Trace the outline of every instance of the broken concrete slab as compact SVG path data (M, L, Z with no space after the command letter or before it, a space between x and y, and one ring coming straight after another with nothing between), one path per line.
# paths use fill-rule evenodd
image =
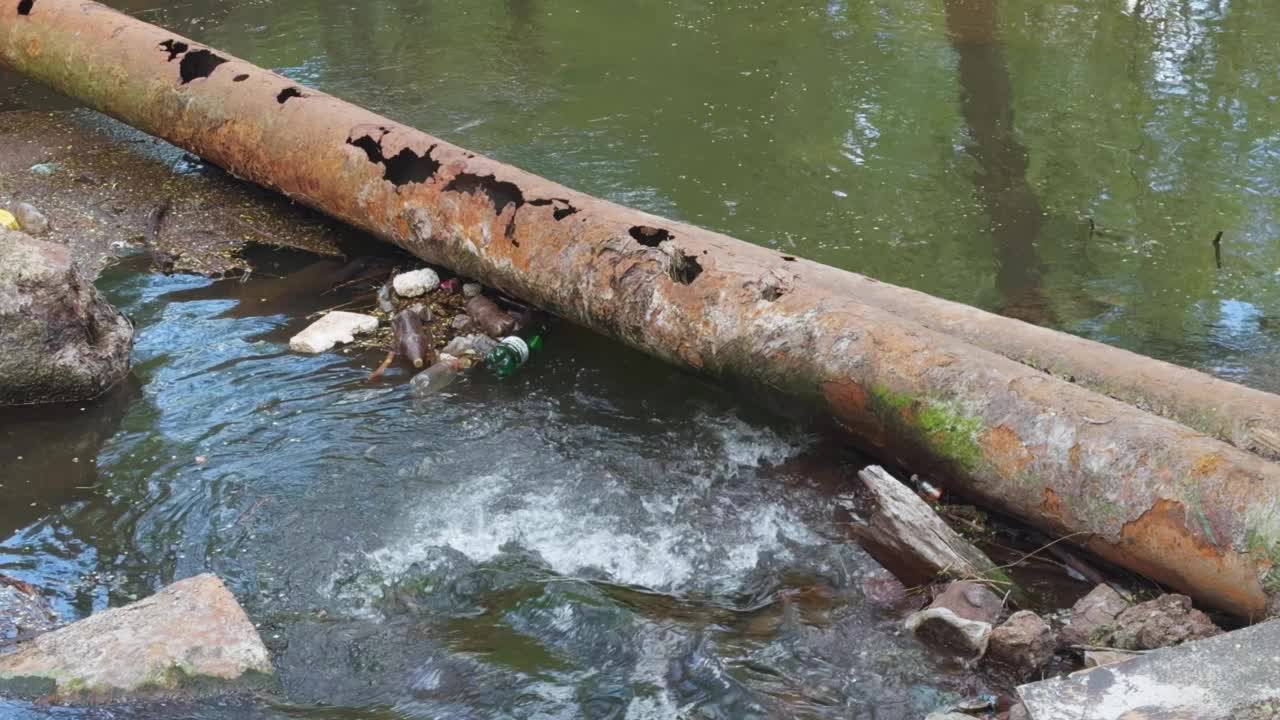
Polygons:
M356 335L371 333L377 330L379 323L377 318L369 315L340 311L334 311L328 313L289 340L290 348L297 352L315 354L328 351L338 344L352 343Z
M1140 720L1148 718L1211 720L1274 718L1280 716L1280 621L1270 621L1245 629L1152 652L1129 661L1088 670L1065 677L1022 686L1017 689L1033 720Z
M216 576L206 574L174 583L150 598L100 613L24 642L7 654L0 654L0 694L61 701L98 702L146 697L187 697L263 687L274 673L270 657L257 632L234 597Z

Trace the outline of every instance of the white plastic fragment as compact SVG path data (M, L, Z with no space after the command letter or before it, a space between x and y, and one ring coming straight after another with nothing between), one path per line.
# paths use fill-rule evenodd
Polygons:
M356 335L374 332L378 326L377 318L367 315L341 311L331 311L315 322L290 340L290 348L297 352L316 354L330 350L336 345L352 342Z
M435 271L427 268L400 274L393 279L393 287L397 295L407 298L419 297L438 288L440 284L439 276Z

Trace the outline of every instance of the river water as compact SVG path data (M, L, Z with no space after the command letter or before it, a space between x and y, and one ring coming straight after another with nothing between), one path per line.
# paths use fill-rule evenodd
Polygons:
M171 581L209 570L223 577L258 625L279 666L285 699L278 707L133 709L141 717L494 718L912 718L981 688L901 635L899 611L882 603L883 574L846 536L835 496L858 461L750 403L572 327L558 327L534 365L508 383L474 375L428 403L412 403L402 378L365 385L370 355L292 356L284 345L311 313L344 300L319 294L336 266L273 255L248 283L147 275L136 262L110 268L98 284L139 326L133 382L107 399L84 407L0 415L0 571L50 589L62 614L75 618L149 594ZM1280 152L1280 12L1267 3L1194 0L883 0L865 3L752 0L719 6L685 0L650 3L514 0L475 3L383 0L348 6L315 0L119 0L110 4L469 147L598 195L898 283L1278 391ZM0 717L95 717L95 713L0 703ZM0 108L51 101L26 87L6 85ZM1224 232L1221 269L1210 242Z

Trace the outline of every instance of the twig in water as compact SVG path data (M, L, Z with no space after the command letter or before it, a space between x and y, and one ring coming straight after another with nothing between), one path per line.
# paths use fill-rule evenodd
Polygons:
M359 299L353 300L325 309L314 312L307 316L308 320L319 317L328 313L357 303Z
M1221 249L1221 243L1224 233L1221 229L1217 233L1213 241L1216 265L1219 270L1223 269L1223 265Z
M394 350L389 352L381 365L372 373L368 379L369 383L375 381L381 377L390 366L396 357L396 353Z
M1079 531L1059 538L1031 552L1026 554L1022 557L1007 564L999 566L995 569L1002 570L1014 567L1026 560L1044 551L1048 550L1052 546L1080 535L1088 535L1093 534L1087 531Z

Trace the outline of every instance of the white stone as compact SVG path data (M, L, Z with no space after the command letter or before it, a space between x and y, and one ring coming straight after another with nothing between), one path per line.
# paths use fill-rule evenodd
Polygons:
M290 348L297 352L316 354L330 350L336 345L352 342L356 335L369 333L375 331L379 324L377 318L367 315L333 310L290 339Z
M250 673L260 678L274 673L269 653L248 617L233 596L216 576L206 574L177 582L153 596L120 608L108 610L39 636L0 657L0 690L8 683L18 683L20 687L33 688L33 681L43 681L38 695L58 699L107 700L139 694L182 694L191 680L224 682L236 681Z
M400 274L393 279L393 287L397 295L407 298L419 297L438 288L440 284L439 276L435 271L427 268Z

